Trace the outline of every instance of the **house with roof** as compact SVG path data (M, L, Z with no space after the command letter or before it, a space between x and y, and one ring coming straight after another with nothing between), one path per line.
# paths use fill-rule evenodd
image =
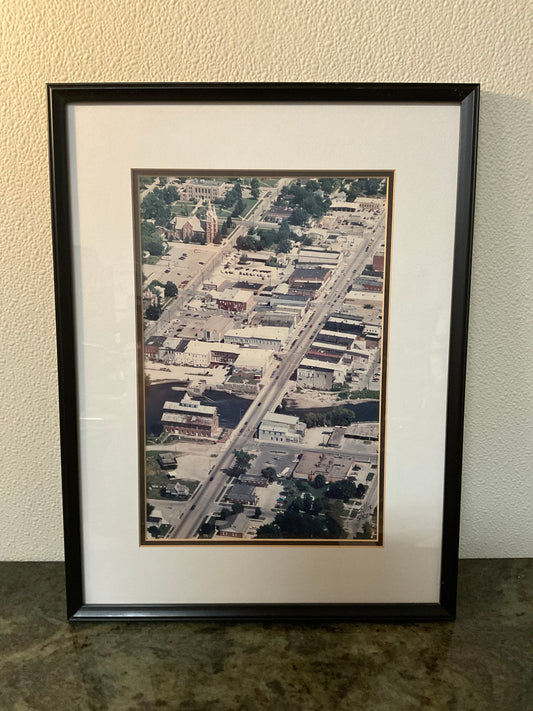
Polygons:
M256 505L258 501L258 498L255 493L255 486L238 483L232 486L226 496L227 501L233 503L240 503L244 505Z
M250 527L250 519L243 513L239 513L228 516L225 520L217 520L215 525L218 530L218 535L223 537L238 538L244 538Z

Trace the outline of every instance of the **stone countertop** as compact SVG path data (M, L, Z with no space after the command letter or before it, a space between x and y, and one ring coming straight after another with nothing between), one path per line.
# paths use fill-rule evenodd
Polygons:
M531 559L460 560L457 620L453 623L410 624L330 623L307 624L190 622L154 623L78 623L70 626L65 620L63 564L59 563L0 563L0 710L5 711L94 711L99 710L252 711L410 711L417 709L445 709L449 711L523 711L533 708L532 611L533 567Z

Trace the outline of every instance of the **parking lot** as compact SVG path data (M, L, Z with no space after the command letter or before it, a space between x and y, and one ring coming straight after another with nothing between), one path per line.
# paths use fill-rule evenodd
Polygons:
M255 441L256 447L253 452L258 456L253 462L249 471L250 474L259 476L262 469L266 467L273 467L277 474L281 474L287 469L285 476L290 474L298 457L298 452L292 450L284 449L282 444L268 442L262 443Z
M182 287L199 273L204 266L220 248L216 245L209 245L189 244L181 243L169 243L169 250L156 265L143 264L143 272L146 278L146 284L156 279L164 284L168 281L174 282L178 287Z

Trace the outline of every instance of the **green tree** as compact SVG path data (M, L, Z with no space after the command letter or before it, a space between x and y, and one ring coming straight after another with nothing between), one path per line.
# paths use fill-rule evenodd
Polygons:
M318 181L320 187L328 196L338 187L339 183L338 179L332 178L320 178Z
M271 483L276 480L277 476L276 475L276 471L273 467L269 466L262 469L261 472L262 476L267 479L269 483Z
M164 295L168 298L176 296L178 293L178 289L176 284L168 280L164 287Z
M233 454L235 458L234 467L232 468L240 474L245 473L250 466L251 462L256 458L256 455L247 452L243 450L233 450Z
M252 178L251 183L251 194L256 200L259 196L259 182L257 178Z
M236 241L236 245L237 249L241 250L254 251L260 251L262 248L261 243L257 240L251 235L244 236L239 236Z
M161 315L161 308L159 304L151 305L147 308L145 312L145 316L147 319L155 321L159 319Z
M281 239L277 246L276 252L279 253L289 253L292 247L291 241L288 239L282 238L284 239Z
M155 220L156 225L162 226L166 226L169 220L171 215L169 206L162 195L163 191L157 189L147 194L143 200L141 206L141 216L145 219L151 219Z
M265 538L269 539L276 538L281 538L282 534L281 530L279 526L275 524L266 524L261 526L257 529L256 538Z
M314 488L319 489L323 488L326 484L326 480L323 474L318 474L311 483L311 484Z
M357 489L355 493L355 497L360 499L364 497L368 488L368 487L361 483L357 485Z
M255 518L259 518L262 514L262 510L261 508L257 506L254 511L254 516Z
M153 223L143 220L141 223L141 244L143 251L147 251L154 256L159 256L163 254L164 248L163 242L157 233L157 231Z
M169 185L165 189L161 191L164 201L169 205L179 200L180 200L180 195L177 189L174 185Z
M234 502L232 505L232 513L235 514L242 513L244 510L244 506L242 503L238 502Z
M278 231L279 239L288 238L286 239L290 238L291 234L290 225L288 221L287 220L283 220L280 225Z
M242 214L243 211L245 206L242 197L239 197L236 202L232 212L231 215L233 217L237 217Z
M326 496L330 498L341 499L346 501L357 496L357 487L353 481L347 480L342 480L330 484Z
M312 509L313 504L314 500L314 497L308 493L305 493L302 498L301 504L302 508L302 510L306 512L310 512Z

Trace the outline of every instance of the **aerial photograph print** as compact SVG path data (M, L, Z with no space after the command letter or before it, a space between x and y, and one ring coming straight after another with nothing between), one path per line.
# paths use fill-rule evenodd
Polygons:
M209 173L132 170L136 275L138 356L140 545L322 545L383 546L388 303L394 172L389 170L334 173Z

